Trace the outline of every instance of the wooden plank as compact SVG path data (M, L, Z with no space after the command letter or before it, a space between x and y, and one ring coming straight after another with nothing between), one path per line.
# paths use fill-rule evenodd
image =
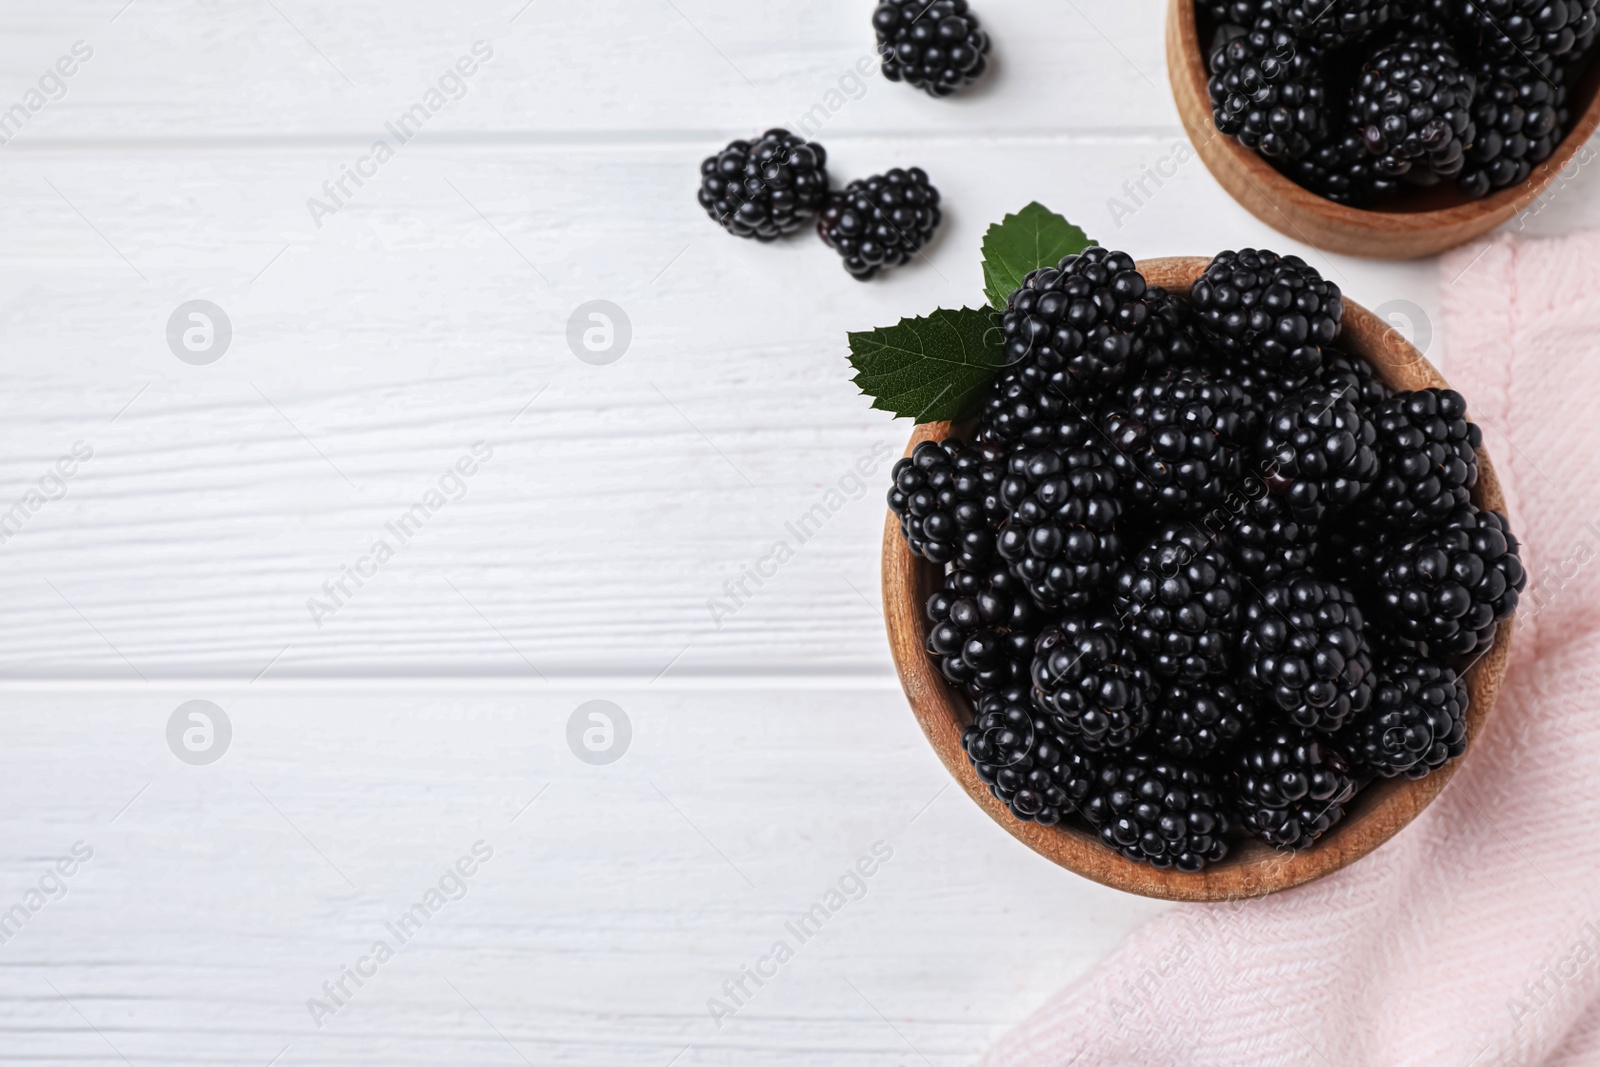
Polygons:
M1050 867L999 831L954 788L927 748L897 691L844 689L785 695L767 689L682 691L418 686L352 689L259 686L6 691L0 698L9 738L0 758L0 911L20 901L77 841L93 852L0 947L0 1043L17 1062L265 1064L287 1047L280 1064L437 1063L644 1064L808 1064L964 1063L1156 909ZM333 1003L320 987L392 934L387 928L480 841L493 851L393 956L316 1027L307 999ZM210 766L184 765L166 748L164 725L181 701L213 699L231 719L232 746ZM591 767L567 748L565 722L582 701L615 700L632 720L633 744L616 763ZM717 1026L706 1001L735 1005L721 988L787 940L795 955ZM880 843L881 858L805 941L788 929Z

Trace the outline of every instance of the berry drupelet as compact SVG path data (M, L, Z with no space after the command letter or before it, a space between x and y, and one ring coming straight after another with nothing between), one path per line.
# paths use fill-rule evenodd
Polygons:
M1058 730L1089 752L1129 747L1149 725L1150 704L1155 692L1152 678L1118 631L1115 620L1105 616L1070 615L1041 632L1035 646L1032 675L1036 703Z
M1316 523L1329 511L1346 508L1355 503L1379 474L1379 460L1375 448L1376 430L1351 399L1335 391L1318 387L1291 396L1271 411L1257 439L1254 456L1271 495L1285 506L1289 517L1301 522Z
M999 497L1008 514L1000 534L997 549L1042 607L1081 606L1094 593L1110 583L1122 551L1122 541L1116 527L1121 510L1116 473L1097 447L1085 447L1063 452L1048 447L1011 453Z
M1293 727L1275 725L1264 728L1243 744L1235 761L1232 796L1244 828L1276 849L1298 850L1308 846L1342 819L1345 805L1354 795L1356 786L1346 759L1325 739Z
M1026 685L985 694L977 703L975 719L962 736L962 746L977 774L1018 819L1054 826L1083 803L1096 783L1096 768L1089 757L1075 749L1034 707Z
M1216 128L1272 160L1302 159L1328 132L1327 101L1323 78L1312 56L1304 52L1286 27L1264 17L1247 33L1236 35L1215 49L1210 56L1208 89Z
M981 445L968 445L952 438L941 442L921 442L910 456L897 461L893 471L893 485L888 495L888 506L901 521L903 534L914 553L937 564L956 562L970 569L986 564L994 555L996 531L1003 514L998 493L1005 473L999 450Z
M1354 763L1366 770L1388 777L1400 775L1418 779L1463 754L1466 747L1466 719L1469 697L1465 679L1448 667L1401 649L1382 658L1376 666L1373 700L1368 710L1352 719L1340 736Z
M1082 253L1067 256L1054 268L1042 268L1029 273L1020 287L1010 295L1002 320L1006 365L1017 369L1032 367L1039 384L1069 396L1096 393L1123 381L1138 366L1144 329L1149 313L1146 283L1128 254L1093 246Z
M825 149L781 129L770 129L754 142L736 140L702 163L698 201L711 217L736 236L770 241L803 228L824 206L829 196Z
M1443 525L1381 548L1375 578L1384 627L1419 645L1432 657L1470 656L1490 646L1498 623L1513 613L1527 577L1519 556L1519 544L1502 515L1468 506L1455 512Z
M1467 419L1465 398L1453 390L1429 389L1402 393L1380 404L1372 413L1381 472L1362 499L1362 506L1388 526L1414 530L1441 522L1468 503L1478 475L1477 450L1482 442L1481 430Z
M960 686L973 698L1011 686L1028 684L1034 641L1043 619L1018 579L1002 566L980 572L957 570L946 576L944 587L928 599L925 612L931 625L927 641L927 652L939 659L942 674L951 684Z
M1260 716L1255 705L1226 680L1209 679L1198 683L1169 683L1162 688L1154 706L1152 722L1146 736L1149 745L1173 756L1188 759L1208 758L1231 749Z
M1231 561L1211 539L1191 523L1172 523L1162 528L1155 539L1132 558L1118 573L1112 599L1122 630L1150 671L1161 678L1192 682L1228 671L1240 624L1241 580Z
M1296 256L1282 256L1263 250L1226 251L1215 257L1193 287L1190 298L1205 336L1226 352L1245 355L1258 364L1291 376L1311 374L1322 364L1322 347L1333 343L1339 335L1343 310L1341 290Z
M1130 859L1163 868L1197 872L1227 856L1230 819L1218 790L1204 770L1171 758L1146 752L1133 752L1102 765L1094 791L1082 808L1085 817L1098 829L1102 842Z
M1112 447L1111 457L1129 501L1160 515L1197 514L1220 502L1239 483L1254 415L1242 390L1231 382L1195 371L1170 371L1160 377L1139 383L1126 391L1125 402L1111 407L1103 423Z
M1304 572L1267 584L1246 608L1239 648L1239 679L1244 688L1295 726L1330 733L1337 731L1351 715L1368 708L1372 695L1371 656L1366 642L1364 617L1352 592L1335 583Z
M941 221L938 190L930 184L927 174L919 167L907 169L895 168L886 173L851 182L842 192L829 199L817 224L820 237L843 257L845 269L858 280L867 281L884 269L904 265L928 243Z
M966 0L880 0L873 16L884 76L891 81L904 81L937 97L946 96L978 79L985 72L990 42Z
M1466 149L1476 140L1472 112L1475 79L1462 63L1453 45L1443 36L1407 35L1375 52L1363 68L1351 100L1352 112L1361 128L1368 151L1377 157L1376 168L1381 175L1425 184L1457 175L1464 167Z

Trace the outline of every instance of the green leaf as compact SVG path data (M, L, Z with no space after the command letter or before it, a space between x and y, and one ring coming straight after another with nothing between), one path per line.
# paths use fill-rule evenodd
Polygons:
M873 401L873 407L920 422L959 420L975 414L984 390L1004 362L1004 345L997 314L992 310L964 308L958 310L938 309L927 317L902 319L896 326L849 334L850 362L857 372L854 381Z
M986 294L993 307L1004 311L1007 298L1020 286L1028 273L1041 267L1055 265L1065 256L1079 252L1096 243L1081 230L1036 201L989 228L982 243Z

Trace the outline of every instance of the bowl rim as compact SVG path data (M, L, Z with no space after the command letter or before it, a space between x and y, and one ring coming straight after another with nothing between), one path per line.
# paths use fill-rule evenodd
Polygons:
M1422 779L1376 779L1359 794L1341 822L1312 847L1296 853L1277 851L1255 840L1236 845L1225 860L1198 873L1161 870L1128 859L1101 844L1092 833L1066 825L1047 827L1016 819L990 792L969 764L959 740L972 715L965 697L947 683L924 648L928 626L922 609L927 597L943 583L939 567L913 556L900 532L898 519L889 511L883 535L882 588L886 629L900 681L917 721L942 762L972 800L1006 830L1042 856L1067 869L1111 888L1163 900L1217 902L1257 897L1298 886L1335 872L1378 848L1411 822L1444 788L1470 754L1497 702L1511 647L1515 616L1502 621L1490 648L1469 666L1468 753ZM1362 306L1345 299L1344 348L1366 358L1383 381L1398 389L1448 388L1444 379L1408 341ZM1184 297L1210 260L1205 257L1168 257L1139 261L1138 268L1150 284ZM1487 451L1479 448L1480 478L1472 496L1479 507L1505 512L1505 500ZM905 451L951 435L952 423L918 424Z
M1504 224L1539 199L1584 148L1600 124L1600 53L1596 53L1582 78L1568 89L1573 125L1549 158L1536 166L1524 182L1480 197L1429 209L1359 208L1338 204L1300 186L1233 137L1219 133L1213 121L1208 89L1209 74L1194 0L1169 0L1166 37L1167 71L1177 110L1192 146L1218 182L1237 202L1274 229L1326 252L1337 252L1370 258L1415 258L1448 250Z

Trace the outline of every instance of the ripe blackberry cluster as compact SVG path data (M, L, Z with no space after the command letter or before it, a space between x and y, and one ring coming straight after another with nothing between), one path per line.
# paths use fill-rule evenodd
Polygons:
M1481 437L1460 395L1444 388L1394 393L1363 358L1340 347L1344 303L1339 290L1301 260L1250 249L1219 254L1186 298L1150 287L1124 253L1095 248L1028 275L1003 314L1009 366L992 381L975 424L938 443L924 442L896 466L889 503L913 552L941 568L944 584L927 602L928 652L975 712L962 744L980 778L1017 819L1079 827L1128 858L1162 867L1200 871L1245 835L1282 849L1306 848L1339 823L1357 792L1378 777L1422 777L1461 755L1466 745L1467 670L1515 608L1526 579L1507 520L1472 503Z
M942 221L939 192L920 167L900 168L849 183L844 190L830 190L825 148L778 127L766 132L756 141L736 140L702 162L698 200L709 216L734 235L769 242L814 223L820 238L841 256L846 270L858 280L869 280L885 269L903 265L920 253ZM963 0L939 0L946 6ZM884 0L884 7L900 6Z
M1549 158L1570 128L1565 90L1582 76L1600 28L1600 0L1265 0L1195 0L1210 70L1209 90L1216 128L1254 150L1301 186L1336 202L1361 207L1392 199L1409 187L1452 183L1470 198L1526 181L1534 166Z
M977 80L986 70L989 39L965 0L879 0L873 16L883 74L890 81L903 81L936 97L946 96Z

